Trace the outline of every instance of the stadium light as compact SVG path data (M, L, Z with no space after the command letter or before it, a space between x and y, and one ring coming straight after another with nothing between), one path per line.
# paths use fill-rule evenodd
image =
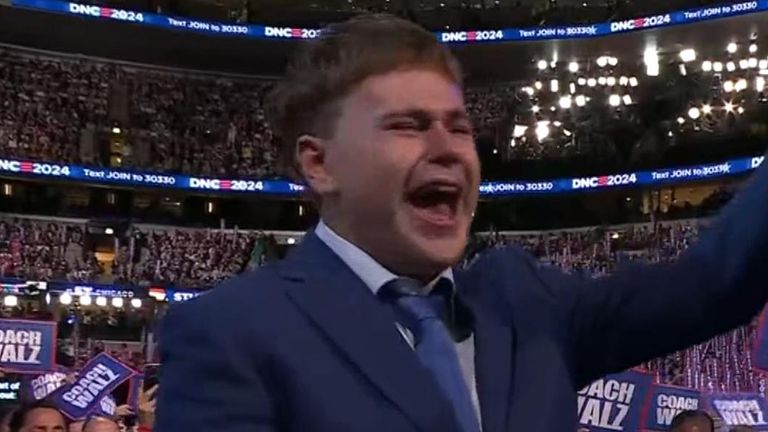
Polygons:
M535 89L537 90L541 90L543 88L543 84L539 81L536 81L534 84Z
M572 94L576 93L576 84L574 82L570 82L569 87L569 92Z
M528 128L528 126L524 125L515 125L513 131L513 137L515 138L519 138L524 136Z
M644 51L644 62L646 66L646 74L649 76L659 76L659 59L658 54L656 48L650 47Z
M704 104L701 109L701 111L705 114L710 114L712 110L711 106L708 104Z
M681 125L685 123L685 119L681 116L682 117L678 117L677 119L678 125L679 123Z
M95 302L97 306L103 307L107 306L107 298L103 296L100 296L96 298Z
M572 136L572 132L566 129L563 129L563 134L568 137Z
M594 78L589 78L587 81L587 85L590 87L595 87L597 84L597 80Z
M106 227L104 231L106 235L113 235L114 233L114 229L110 227Z
M531 107L531 111L534 113L538 113L540 111L540 107L538 105L534 105Z
M558 92L559 90L559 81L555 79L554 79L550 81L550 90L554 93Z
M755 53L756 53L758 49L758 45L755 43L751 43L749 47L749 52L754 54Z
M608 64L611 66L616 66L618 63L618 59L615 57L608 57Z
M733 112L734 110L734 105L732 102L728 101L724 103L724 110L727 112Z
M684 64L680 63L682 64L679 64L679 72L681 76L686 76L687 74L687 70Z
M9 307L14 307L18 306L18 297L14 295L8 295L3 298L3 302L4 306Z
M693 107L688 110L688 115L691 119L696 120L701 117L701 112L699 108L695 107Z
M66 293L62 293L59 298L60 303L64 305L70 305L72 302L72 296L68 293L64 292Z
M736 53L738 49L738 45L734 42L732 42L727 45L726 49L728 53L732 54Z
M553 104L551 107L550 105L550 110L551 112L555 112L557 109Z
M756 91L761 92L764 90L765 86L765 80L762 76L758 76L755 80L755 85Z
M627 86L629 83L629 79L625 76L621 76L619 79L619 84L623 86Z
M578 107L584 107L586 104L586 97L583 95L577 95L575 98L575 102Z
M617 94L613 94L611 96L610 94L608 101L610 106L617 107L620 105L621 101L621 97Z
M723 71L723 64L720 62L714 62L713 65L713 70L718 73Z
M538 122L535 130L536 136L539 141L541 141L548 137L550 133L549 122L547 121L542 121Z
M732 81L728 80L724 82L723 83L723 89L724 91L729 93L733 91L734 89L734 84Z
M639 84L639 82L637 78L636 77L632 77L629 79L629 83L631 87L637 87Z
M605 86L607 82L607 81L606 77L599 77L598 80L598 84L602 86Z
M608 57L606 56L600 56L596 61L599 67L603 68L607 66L608 64Z
M529 96L533 96L534 94L534 90L532 87L528 86L524 87L522 89L523 92L528 94Z
M510 147L514 148L515 147L517 143L515 138L511 138L509 143Z
M112 133L115 134L119 134L121 133L121 129L118 127L116 126L112 128Z
M132 307L137 309L142 307L142 300L137 298L132 298L134 299L131 299L130 303Z
M92 297L89 295L83 295L79 297L79 301L80 305L85 306L90 306L92 303Z
M743 70L748 68L749 67L749 63L748 59L741 59L739 62L739 68Z
M713 65L711 61L707 60L702 63L702 71L707 72L711 72L712 70Z
M124 306L124 302L123 298L119 297L116 297L112 299L112 306L116 308L121 308Z
M579 68L579 64L578 63L574 61L575 62L570 62L568 68L571 73L575 73L578 72Z
M587 84L587 82L586 78L582 77L579 77L577 81L578 85L583 86Z
M750 57L748 61L748 67L751 68L757 68L759 63L757 58L755 57Z
M736 70L736 65L733 61L729 61L726 65L726 67L727 71L732 72Z
M736 110L738 114L743 114L745 111L745 109L741 106L739 106Z
M562 109L570 109L572 105L572 100L571 96L564 96L559 99L559 104Z
M747 89L748 88L748 84L746 79L743 78L738 80L735 86L736 92L740 92Z
M543 60L539 60L537 64L538 69L542 71L547 69L548 65L547 61L542 59Z
M680 51L679 55L681 60L686 63L694 61L696 58L696 52L694 49L688 48L690 49L685 49L681 51Z
M623 95L622 99L625 105L631 105L633 102L632 97L628 94L624 94L626 95Z
M768 69L768 60L764 59L760 60L759 59L758 65L759 69Z
M607 78L606 82L608 86L615 86L616 84L616 78L612 76L611 76Z

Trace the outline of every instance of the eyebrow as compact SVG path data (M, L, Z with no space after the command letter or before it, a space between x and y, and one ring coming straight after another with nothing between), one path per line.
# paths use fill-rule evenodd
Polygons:
M470 117L464 109L451 109L443 112L436 116L435 113L425 109L417 108L410 108L408 109L398 110L384 113L378 118L382 122L402 118L406 118L427 119L434 120L435 117L442 118L449 121L469 121Z

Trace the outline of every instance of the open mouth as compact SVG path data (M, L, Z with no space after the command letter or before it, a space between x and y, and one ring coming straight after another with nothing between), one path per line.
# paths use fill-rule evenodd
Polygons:
M455 224L457 218L459 206L461 198L462 190L457 184L435 182L422 185L407 194L406 199L407 201L417 213L420 218L433 225L444 226L451 226Z

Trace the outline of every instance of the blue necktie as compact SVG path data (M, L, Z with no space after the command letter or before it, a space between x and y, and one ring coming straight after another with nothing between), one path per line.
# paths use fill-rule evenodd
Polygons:
M446 304L444 296L434 293L428 296L417 295L424 288L418 281L407 278L399 278L389 282L382 288L385 295L394 299L393 306L402 324L412 332L415 338L415 351L422 364L429 369L444 394L453 407L462 432L480 432L479 423L462 372L453 341L445 325L441 319Z

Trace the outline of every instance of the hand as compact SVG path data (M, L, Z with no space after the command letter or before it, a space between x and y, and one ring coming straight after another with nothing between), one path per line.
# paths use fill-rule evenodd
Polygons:
M125 404L117 407L115 411L115 415L122 417L127 416L135 414L134 413L132 409L129 405Z
M158 385L155 385L143 393L142 392L139 398L138 417L140 426L152 429L154 427L156 403L155 395L158 389Z

